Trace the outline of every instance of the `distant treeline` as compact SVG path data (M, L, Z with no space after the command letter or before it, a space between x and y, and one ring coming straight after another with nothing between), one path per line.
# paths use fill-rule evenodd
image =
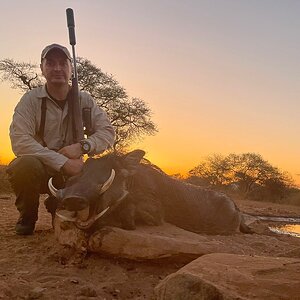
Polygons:
M240 154L230 154L226 156L215 154L209 156L201 161L196 167L189 171L188 177L183 180L193 184L223 191L234 196L235 195L245 199L300 205L300 191L296 186L290 174L272 165L260 155L255 153L244 153ZM178 174L174 177L181 177Z
M300 205L300 189L296 187L294 182L289 174L271 165L270 163L263 159L261 155L253 153L244 153L242 154L231 154L224 156L217 154L213 154L205 159L196 167L189 171L188 177L184 178L179 174L173 174L174 177L192 184L219 190L225 192L233 197L241 198L259 201L265 201L288 204ZM6 171L7 166L0 164L0 193L7 193L12 192L7 176Z

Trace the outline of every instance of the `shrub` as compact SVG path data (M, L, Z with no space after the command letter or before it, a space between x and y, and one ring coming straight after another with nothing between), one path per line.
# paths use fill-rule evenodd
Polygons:
M0 193L11 193L12 191L10 184L8 180L8 177L6 173L7 166L5 165L0 165Z

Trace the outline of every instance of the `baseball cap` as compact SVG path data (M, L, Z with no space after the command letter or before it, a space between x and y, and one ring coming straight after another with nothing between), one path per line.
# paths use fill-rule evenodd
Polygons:
M41 54L41 60L43 60L51 50L56 49L61 50L66 56L69 60L72 60L69 50L65 47L61 45L57 44L53 44L46 46L43 50Z

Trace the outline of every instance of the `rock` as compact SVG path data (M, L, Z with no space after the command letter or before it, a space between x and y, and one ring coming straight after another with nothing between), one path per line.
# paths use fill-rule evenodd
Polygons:
M59 243L66 246L69 246L83 252L87 250L88 241L88 237L86 233L75 226L74 223L66 221L62 221L59 217L55 217L54 222L54 226L55 236Z
M183 262L189 262L194 259L205 254L214 253L229 253L268 256L280 256L299 257L300 239L291 237L283 237L279 238L274 234L270 236L255 234L251 235L238 233L233 235L223 236L217 236L201 235L186 231L173 225L166 223L159 226L140 226L135 230L126 230L114 227L104 227L98 230L89 237L85 232L80 230L71 222L61 222L57 217L54 224L55 228L55 234L59 242L64 245L68 245L82 252L87 251L134 260L149 260L165 258L180 260Z
M158 300L178 300L182 299L186 300L211 299L294 299L299 299L300 291L299 279L300 277L300 259L241 255L217 253L202 256L185 266L175 273L168 276L156 286L155 291Z
M77 279L73 279L69 281L74 284L79 284L79 281Z
M160 226L142 226L135 230L125 230L114 227L105 227L98 230L89 237L84 232L80 230L71 222L62 221L58 218L55 218L54 226L55 230L55 235L60 244L70 246L81 251L85 249L92 252L111 255L134 260L144 260L164 258L169 257L184 258L189 261L207 253L211 253L212 250L222 246L218 241L210 241L207 245L207 238L191 232L188 232L175 226L166 223Z
M211 241L207 245L207 238L191 232L188 232L175 226L169 224L165 224L160 226L142 226L135 230L130 231L112 227L106 227L99 230L92 235L89 240L88 249L93 252L97 252L134 260L148 260L166 258L186 259L188 262L204 254L209 253L221 245L216 241Z

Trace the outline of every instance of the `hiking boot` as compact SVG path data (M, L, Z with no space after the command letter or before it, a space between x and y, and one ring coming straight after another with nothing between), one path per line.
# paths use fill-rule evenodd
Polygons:
M32 235L34 231L35 227L35 222L25 220L21 218L20 218L17 223L15 227L15 231L17 235Z

